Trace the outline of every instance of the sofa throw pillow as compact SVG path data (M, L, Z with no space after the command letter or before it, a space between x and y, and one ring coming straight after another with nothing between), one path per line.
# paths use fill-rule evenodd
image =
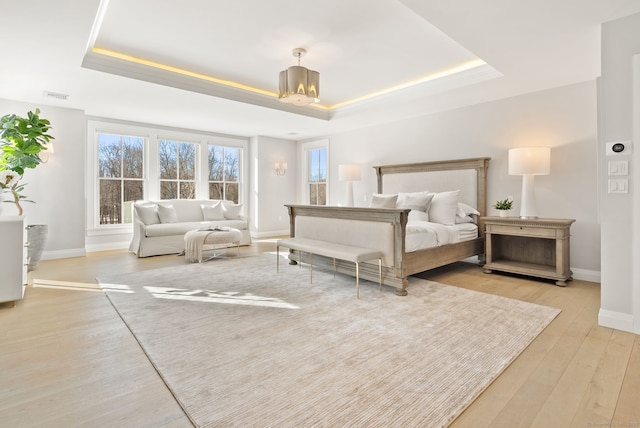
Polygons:
M428 212L431 203L434 196L434 194L426 191L421 192L405 193L399 193L396 204L396 208L407 208L418 211Z
M160 223L177 223L178 221L177 215L174 206L170 204L164 205L166 204L158 204L157 210Z
M161 223L158 215L157 206L155 205L139 205L135 204L134 207L137 217L146 225L151 225Z
M208 221L225 220L225 216L224 215L222 202L219 201L211 205L201 205L203 216L204 221Z
M224 201L222 205L224 218L228 220L234 220L239 218L241 209L242 209L242 204L235 204L230 201Z
M370 204L370 208L395 208L397 200L398 195L373 194Z
M454 225L455 221L458 201L460 190L436 193L435 193L429 209L429 217L431 222L447 225Z

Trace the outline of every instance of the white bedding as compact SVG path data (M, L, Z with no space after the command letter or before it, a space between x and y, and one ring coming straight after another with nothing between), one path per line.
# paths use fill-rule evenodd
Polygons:
M409 252L460 242L477 238L478 230L477 225L470 223L466 223L451 225L445 225L437 223L422 221L409 221L406 226L405 247L405 252Z

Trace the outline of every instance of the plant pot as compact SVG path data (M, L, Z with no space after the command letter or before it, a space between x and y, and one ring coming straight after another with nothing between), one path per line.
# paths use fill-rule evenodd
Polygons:
M42 255L47 238L48 232L48 225L27 225L27 238L29 243L28 252L29 261L27 271L29 272L35 270L39 262Z
M509 217L510 211L511 210L499 210L499 216L502 217Z

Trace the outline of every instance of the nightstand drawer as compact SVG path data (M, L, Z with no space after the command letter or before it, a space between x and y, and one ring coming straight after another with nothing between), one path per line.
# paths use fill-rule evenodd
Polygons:
M551 228L543 228L526 226L510 225L501 225L489 224L487 227L487 233L501 234L536 237L547 238L556 238L556 230Z

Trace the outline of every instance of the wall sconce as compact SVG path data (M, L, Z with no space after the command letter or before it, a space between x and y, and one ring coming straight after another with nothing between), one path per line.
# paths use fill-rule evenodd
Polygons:
M49 157L53 154L55 153L53 143L52 141L49 141L46 145L45 149L40 153L46 154L46 159L43 159L43 156L40 156L41 160L42 163L46 163L49 161Z
M287 168L287 163L285 162L275 162L275 167L276 175L278 176L282 176L286 174Z
M520 217L524 219L529 218L537 218L537 213L534 188L534 175L549 175L550 171L550 147L531 147L529 148L517 148L509 150L509 162L508 171L510 175L523 175Z
M347 199L346 206L354 206L353 187L353 181L359 181L361 178L361 170L359 165L353 164L344 164L338 166L339 181L347 181Z

